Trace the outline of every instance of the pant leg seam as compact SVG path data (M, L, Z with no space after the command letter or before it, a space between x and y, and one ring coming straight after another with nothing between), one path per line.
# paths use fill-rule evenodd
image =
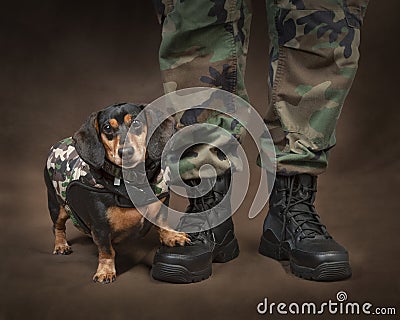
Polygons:
M275 79L273 83L272 92L272 103L274 110L275 113L277 113L276 108L277 98L278 94L278 90L280 86L280 84L283 78L284 72L286 65L286 55L283 47L279 45L278 50L278 62L277 69L275 73Z

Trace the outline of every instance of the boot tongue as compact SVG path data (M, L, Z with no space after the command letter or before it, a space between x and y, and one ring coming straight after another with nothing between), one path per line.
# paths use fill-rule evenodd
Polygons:
M297 176L297 180L298 184L304 186L302 187L312 188L314 184L315 177L312 176L307 174L300 174L298 175Z
M310 203L311 201L312 194L309 193L312 192L308 189L312 189L313 179L313 177L309 175L304 174L300 174L295 178L297 178L294 182L294 194L297 198L306 199L306 201ZM304 212L308 212L311 210L310 206L304 203L300 203L295 206L296 209L306 211ZM306 213L302 215L297 216L302 219L309 216L310 215Z

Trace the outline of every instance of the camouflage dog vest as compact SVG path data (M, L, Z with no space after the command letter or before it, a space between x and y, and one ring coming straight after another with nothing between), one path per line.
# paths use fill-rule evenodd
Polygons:
M51 149L48 156L46 167L51 181L56 193L59 202L64 208L77 228L86 233L90 233L90 231L79 218L79 212L70 208L68 201L68 188L71 184L81 182L79 183L92 192L98 192L99 194L112 193L116 195L115 206L135 207L127 194L123 181L121 186L114 186L110 184L102 177L99 179L94 176L95 171L92 171L89 165L81 159L76 150L71 136L55 144ZM151 188L154 193L150 197L143 196L143 190L130 186L134 190L138 190L138 205L145 205L155 201L168 195L168 187L160 172L155 180L155 184L151 184ZM118 199L124 199L121 203Z

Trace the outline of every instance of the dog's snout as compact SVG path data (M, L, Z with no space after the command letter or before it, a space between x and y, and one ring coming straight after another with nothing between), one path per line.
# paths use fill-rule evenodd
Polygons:
M124 148L119 148L118 150L118 154L120 158L128 158L132 156L133 156L134 152L134 148L132 147L126 147Z

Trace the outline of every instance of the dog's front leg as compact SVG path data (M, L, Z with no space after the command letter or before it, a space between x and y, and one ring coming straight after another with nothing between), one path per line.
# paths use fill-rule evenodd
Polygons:
M93 282L98 282L103 284L107 284L112 282L116 280L115 257L115 252L112 246L111 241L111 234L106 234L102 233L98 234L92 231L93 239L98 248L99 255L98 260L98 266L97 271L93 277Z
M168 211L166 206L162 206L162 203L167 199L161 199L163 200L149 204L146 209L145 217L151 217L151 220L156 222L157 228L159 234L159 238L161 243L171 247L177 245L177 244L182 246L186 243L190 243L190 239L186 233L182 232L178 232L167 227L166 228L167 222L166 224L167 219Z

